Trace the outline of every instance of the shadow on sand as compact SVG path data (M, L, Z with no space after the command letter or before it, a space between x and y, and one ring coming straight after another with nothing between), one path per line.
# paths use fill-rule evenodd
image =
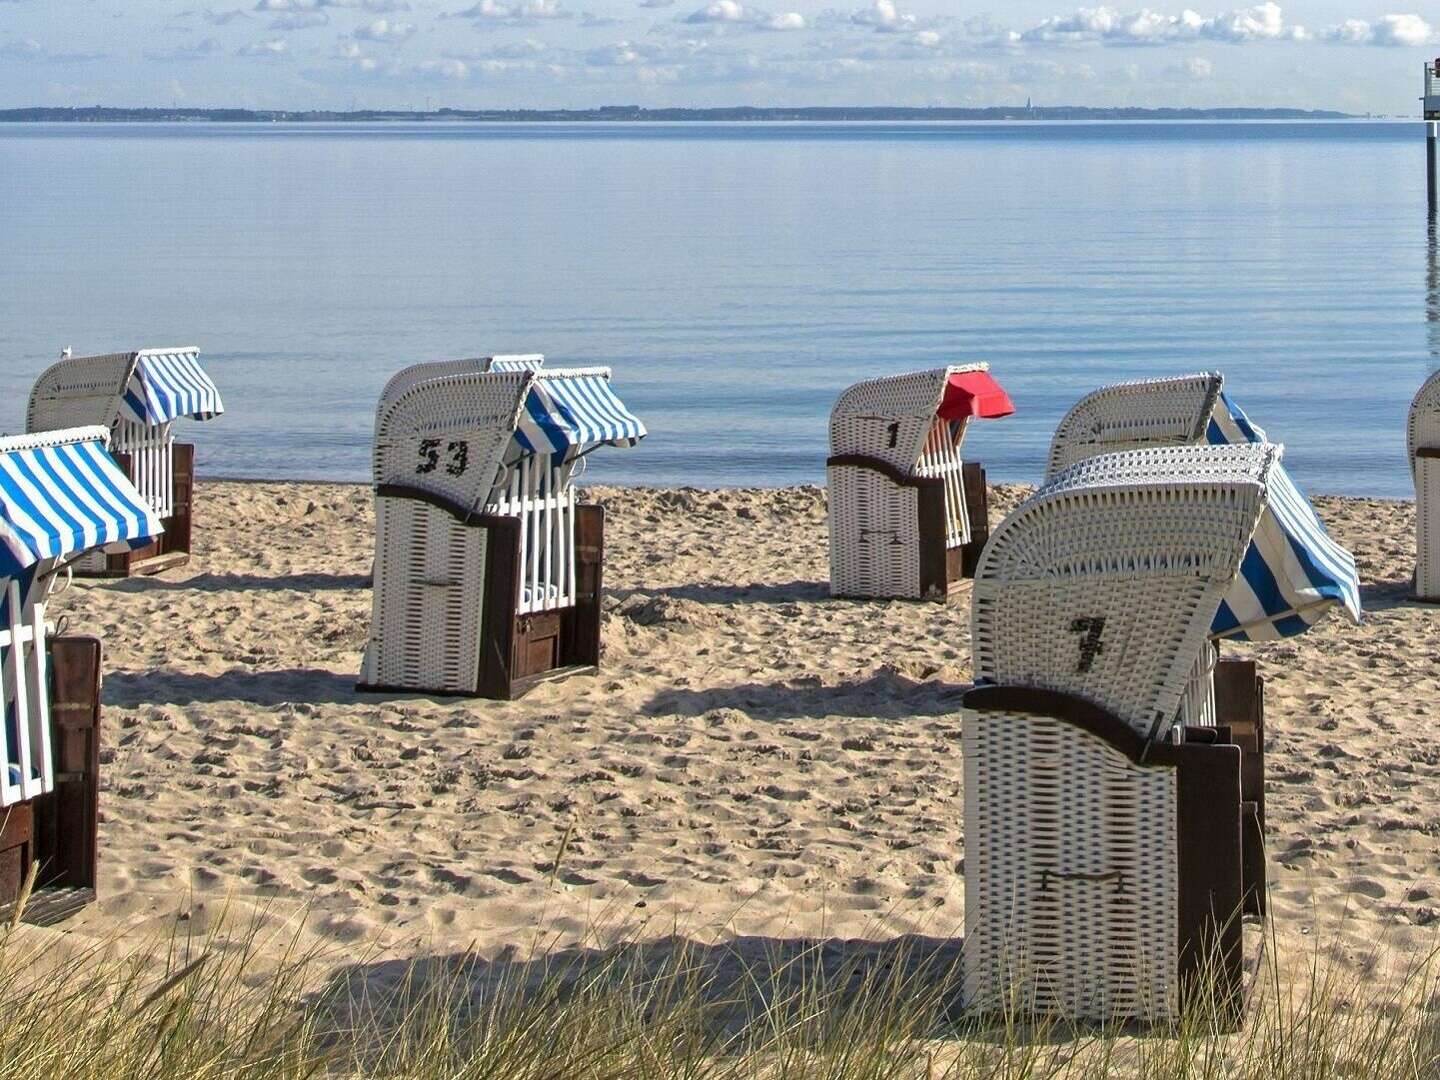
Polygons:
M361 1016L383 1037L420 1003L441 1001L461 1024L514 1014L514 1010L572 1004L579 997L616 991L651 1009L681 1008L703 1020L712 1033L730 1039L750 1033L764 1038L785 1014L795 1018L832 1011L922 1007L932 1020L936 1036L960 1019L962 940L909 935L883 941L745 936L710 946L679 936L602 948L559 948L534 959L517 957L513 948L488 961L469 953L355 964L336 971L315 1000L318 1011L330 1021L346 1024Z
M134 577L103 583L97 587L124 593L141 593L167 591L223 592L228 591L291 591L310 592L367 589L371 587L371 576L367 574L294 574L269 576L254 574L223 574L203 573L183 580L166 580L155 577Z
M1368 613L1405 608L1429 608L1435 605L1414 599L1414 581L1408 578L1396 581L1362 582L1361 593L1362 610Z
M236 668L219 674L177 673L163 669L142 673L114 673L106 675L102 691L104 704L124 708L134 708L149 705L177 705L239 701L269 706L291 703L352 703L377 700L376 695L363 695L355 690L357 676L320 669L290 669L274 671L258 671Z

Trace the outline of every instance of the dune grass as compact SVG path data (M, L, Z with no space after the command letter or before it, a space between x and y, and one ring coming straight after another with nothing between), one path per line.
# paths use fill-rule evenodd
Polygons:
M1320 948L1288 982L1270 968L1238 1033L1197 1014L1168 1029L1143 1033L1068 1029L1054 1022L973 1024L956 1010L958 980L952 961L896 949L847 961L824 943L744 955L675 938L590 949L546 949L520 960L464 954L403 960L305 953L298 931L279 941L256 920L229 925L201 935L178 930L156 948L122 948L118 941L79 952L62 950L58 937L23 928L0 928L0 1080L37 1077L114 1078L501 1078L517 1080L616 1078L867 1080L956 1078L1244 1077L1249 1080L1440 1077L1440 988L1428 961L1412 964L1403 978L1366 982L1325 964Z

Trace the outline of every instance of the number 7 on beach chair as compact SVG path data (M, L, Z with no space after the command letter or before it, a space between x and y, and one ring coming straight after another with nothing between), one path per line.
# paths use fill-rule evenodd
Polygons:
M64 917L95 898L97 845L101 645L94 637L56 636L46 619L46 600L70 560L93 548L122 552L148 544L161 534L161 523L146 499L130 482L105 450L110 431L103 427L88 427L0 439L0 680L4 717L0 738L4 772L0 788L0 908L12 909L33 867L37 885L24 910L26 921L49 923Z
M970 577L988 534L985 472L978 463L962 464L959 450L971 419L1004 417L1015 411L1007 394L989 374L986 364L972 364L886 377L854 384L841 395L830 415L827 473L831 594L839 597L945 599L963 578Z
M400 372L383 393L377 413L374 458L377 530L371 635L361 676L362 690L417 691L511 699L543 680L596 669L600 658L600 610L604 539L602 508L578 503L574 485L589 453L604 445L634 446L646 430L612 390L607 368L547 369L529 357L423 365Z
M1215 613L1210 634L1217 647L1204 651L1181 708L1192 722L1224 727L1244 752L1244 772L1246 912L1263 915L1265 903L1264 824L1265 820L1263 683L1252 660L1218 660L1218 643L1224 640L1273 640L1302 633L1338 605L1357 623L1362 615L1358 573L1353 556L1329 536L1321 520L1281 464L1272 468L1266 504L1237 576ZM1221 373L1204 372L1176 377L1123 383L1103 388L1081 399L1058 425L1050 448L1049 475L1100 453L1170 446L1263 444L1267 435L1224 393Z
M983 1014L1040 1012L1082 1022L1161 1021L1204 998L1233 1018L1244 1001L1242 748L1185 706L1198 678L1208 679L1211 627L1235 580L1274 490L1281 449L1266 443L1233 446L1173 446L1100 455L1060 471L1000 524L982 555L973 586L971 624L976 686L964 699L965 938L963 964L967 1008Z

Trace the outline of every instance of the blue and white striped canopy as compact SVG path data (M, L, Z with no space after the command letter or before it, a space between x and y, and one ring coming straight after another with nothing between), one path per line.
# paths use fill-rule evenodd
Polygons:
M1270 477L1268 505L1241 566L1241 573L1229 591L1212 624L1212 636L1245 640L1271 640L1298 635L1319 620L1333 605L1342 605L1353 621L1360 622L1361 606L1358 572L1353 555L1333 541L1312 506L1283 467L1277 464ZM1208 426L1207 441L1213 445L1268 441L1263 430L1249 421L1244 412L1222 393Z
M97 547L140 548L163 532L161 522L105 449L103 428L80 429L86 436L75 442L36 446L34 436L0 440L0 577L14 577L41 560L62 557Z
M570 448L602 444L633 445L646 435L645 426L626 407L610 387L604 374L579 374L563 376L536 378L521 410L514 437L516 443L524 450L537 453L563 453Z
M205 420L224 412L218 388L198 363L198 349L165 352L141 352L121 401L120 417L149 426L164 424L182 416Z
M495 372L508 372L538 370L542 368L544 364L543 354L528 354L526 355L498 355L490 358L488 370Z

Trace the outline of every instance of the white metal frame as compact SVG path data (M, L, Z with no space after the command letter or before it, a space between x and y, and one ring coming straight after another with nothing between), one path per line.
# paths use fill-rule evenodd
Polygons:
M50 737L50 717L47 666L45 608L44 602L23 598L18 581L10 578L6 586L9 618L8 625L0 627L0 719L15 710L18 747L11 747L7 723L0 722L0 767L4 767L0 781L0 807L8 807L54 790L54 781ZM11 761L18 762L19 783L11 782Z
M520 519L520 563L522 579L519 612L525 613L566 608L576 603L575 511L577 500L572 478L576 461L556 460L553 454L524 454L508 466L496 489L501 493L487 505L486 512Z

